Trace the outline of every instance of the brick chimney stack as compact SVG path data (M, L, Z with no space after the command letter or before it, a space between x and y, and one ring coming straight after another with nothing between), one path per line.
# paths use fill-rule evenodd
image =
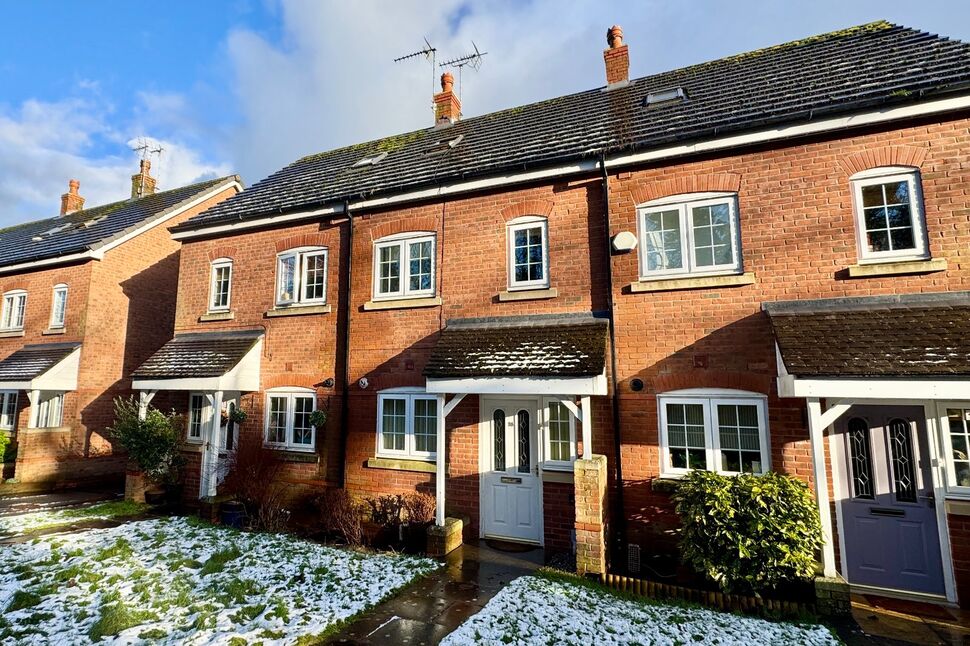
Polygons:
M132 183L131 198L135 199L155 194L156 186L156 179L150 175L151 161L144 159L140 161L140 172L131 177Z
M434 95L435 111L435 127L443 127L451 125L460 119L461 115L461 105L459 99L453 90L454 78L450 72L444 72L441 77L441 82L442 92Z
M62 216L73 213L82 209L85 199L78 194L79 186L79 182L76 178L69 181L69 191L61 196L61 204L60 215Z
M625 86L629 81L629 57L628 46L623 43L623 32L620 26L614 25L607 32L608 49L604 50L607 84L607 90Z

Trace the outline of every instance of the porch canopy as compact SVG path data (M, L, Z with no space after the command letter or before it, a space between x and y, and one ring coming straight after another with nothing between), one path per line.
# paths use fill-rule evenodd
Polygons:
M823 566L827 577L836 573L824 440L827 430L855 404L918 403L928 407L933 401L970 399L970 291L764 303L762 307L769 317L776 342L779 397L806 398L816 496L826 541L823 550Z
M27 345L0 361L0 389L6 390L47 391L72 391L77 389L79 362L81 343L51 343Z
M155 353L133 373L133 389L142 391L175 390L252 392L259 389L259 377L263 330L243 330L205 333L178 334Z

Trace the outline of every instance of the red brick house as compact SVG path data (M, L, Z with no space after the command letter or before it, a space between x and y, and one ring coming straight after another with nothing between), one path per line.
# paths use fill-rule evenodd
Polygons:
M577 551L582 570L623 569L632 545L646 554L672 550L676 523L669 491L687 469L790 473L815 486L827 539L821 560L826 574L843 576L855 587L936 600L970 602L970 347L967 342L970 170L964 150L970 142L970 46L888 23L876 23L656 75L629 80L629 51L618 28L609 30L605 87L482 116L464 118L449 75L443 76L433 128L302 158L239 195L172 229L183 245L177 337L143 369L146 392L169 385L198 395L199 411L246 387L247 430L294 454L312 456L287 476L306 485L336 484L362 495L419 490L436 493L441 527L446 516L463 518L465 538L494 537ZM305 416L330 400L327 428L311 430ZM231 261L234 288L225 297L220 270Z
M242 188L237 177L226 177L157 193L149 162L143 160L140 172L132 177L131 199L85 208L77 180L71 180L59 216L12 226L0 231L0 357L0 398L2 405L0 428L11 435L17 452L12 476L22 483L65 485L119 475L124 471L124 456L116 455L103 433L113 420L113 398L130 393L129 374L171 336L179 267L179 244L171 240L166 226L182 222L238 192Z

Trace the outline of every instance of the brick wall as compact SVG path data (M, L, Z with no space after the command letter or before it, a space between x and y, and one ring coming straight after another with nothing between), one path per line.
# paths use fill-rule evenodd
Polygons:
M951 513L947 516L952 556L958 597L962 607L970 607L970 516Z

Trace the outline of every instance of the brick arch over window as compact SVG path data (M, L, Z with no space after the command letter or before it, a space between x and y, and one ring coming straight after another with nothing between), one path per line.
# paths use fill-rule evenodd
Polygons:
M771 392L773 378L769 375L711 370L694 370L690 372L655 376L651 381L656 395L678 390L702 388L706 389L720 388L767 394Z
M324 381L319 375L311 374L287 373L285 374L265 376L261 378L261 385L263 390L268 390L273 388L288 387L299 387L312 389L316 388L315 383Z
M636 204L642 204L649 201L675 195L706 192L738 192L740 188L741 175L733 173L719 173L716 174L690 175L656 181L644 181L633 188L633 196Z
M371 236L372 240L377 240L392 235L411 232L437 232L438 228L438 218L434 216L420 216L416 217L404 218L392 221L384 222L378 225L371 230Z
M293 248L311 246L326 246L326 235L322 233L306 233L286 237L275 242L276 252L282 252Z
M848 155L841 159L840 164L848 176L859 172L883 166L903 166L920 167L925 159L927 152L926 148L903 145L896 146L886 146L871 148Z
M549 200L533 199L512 204L501 210L501 214L505 221L509 221L518 217L530 215L537 216L549 217L555 204Z
M208 259L211 261L221 258L227 258L232 259L236 253L236 248L231 246L219 245L208 250Z

